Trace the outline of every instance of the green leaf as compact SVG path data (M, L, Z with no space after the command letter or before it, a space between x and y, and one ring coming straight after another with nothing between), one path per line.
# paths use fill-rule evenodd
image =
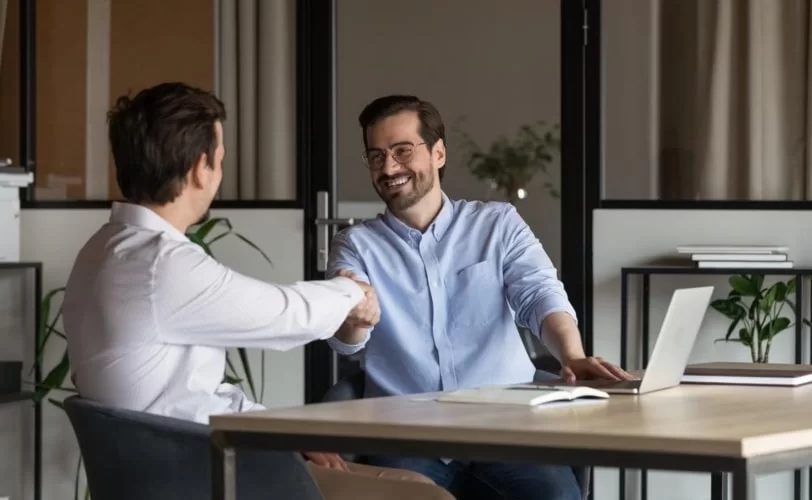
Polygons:
M259 397L256 402L261 404L264 399L265 388L266 372L266 353L264 349L260 351L260 364L261 368L260 387L260 392Z
M213 254L210 248L199 236L195 235L187 235L190 241L196 244L202 248L209 256L213 257Z
M733 275L729 277L729 283L734 290L743 296L756 296L760 290L755 281L743 275Z
M774 298L777 303L783 303L787 298L787 290L788 288L786 282L778 282L772 286L776 289Z
M56 400L52 398L48 398L48 402L52 404L58 408L64 411L65 411L65 409L64 404L60 401Z
M78 460L75 474L74 495L74 500L79 500L79 490L80 478L82 462L81 452Z
M773 319L768 325L764 326L768 328L768 334L767 339L772 339L776 335L790 327L790 319L783 317Z
M756 291L757 292L761 291L763 284L764 279L764 275L750 275L749 279L753 284L754 287Z
M737 318L732 321L731 322L724 338L725 341L729 341L735 329L741 320L740 318Z
M776 301L777 293L777 288L780 283L773 284L761 298L760 305L763 311L767 312L771 311Z
M714 339L714 343L721 342L742 342L738 339L734 339L718 338L719 339Z
M749 347L752 343L753 340L752 335L746 328L741 328L739 331L739 339L742 344Z
M268 263L272 266L273 264L271 260L263 250L258 247L258 246L242 235L236 232L232 233L238 238L259 252Z
M245 376L253 397L256 402L257 400L257 395L253 379L252 373L247 354L247 350L244 348L238 348L238 354L239 354Z
M229 230L233 229L230 221L226 218L212 218L207 221L199 226L192 234L195 238L199 240L204 242L211 231L218 225L222 224L226 226Z
M42 366L44 352L45 346L50 336L54 331L54 327L56 323L61 315L61 306L52 321L51 316L52 303L56 295L65 291L65 287L60 287L50 291L44 296L40 305L40 313L39 324L37 334L37 350L35 354L35 364L32 368L32 373L36 366Z
M70 369L67 348L64 352L60 361L47 375L35 392L34 399L37 402L41 402L46 395L50 392L51 388L61 387L68 375Z

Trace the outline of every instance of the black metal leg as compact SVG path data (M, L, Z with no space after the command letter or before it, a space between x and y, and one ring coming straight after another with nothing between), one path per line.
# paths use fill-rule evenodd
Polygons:
M756 496L755 485L755 475L745 467L742 468L732 473L733 478L732 482L733 489L731 497L731 500L755 500Z
M643 274L642 279L642 316L641 320L642 324L642 344L641 348L642 352L642 368L646 370L649 356L650 344L649 320L650 320L650 274ZM640 500L647 500L647 470L643 468L640 472L641 489L640 496Z
M621 270L621 316L620 339L620 367L627 370L628 343L627 339L628 333L628 274L625 270ZM625 475L626 470L623 468L619 468L619 481L618 485L619 491L619 499L625 498L625 490L626 486Z
M642 281L642 303L641 310L642 316L641 320L642 324L642 368L646 370L649 356L650 334L649 330L650 308L650 275L644 273Z
M802 276L796 276L795 279L796 286L795 295L796 313L795 324L795 363L798 364L802 363L802 346L803 324L803 281Z
M621 368L626 369L627 367L627 350L628 320L628 274L624 270L621 274L621 315L620 338L620 362Z
M804 283L802 274L795 276L796 289L795 298L796 309L795 328L795 364L801 364L802 362L803 308L803 287ZM801 500L801 484L802 480L801 473L801 469L794 470L794 500Z
M41 402L34 402L34 500L40 500L42 497L42 406ZM34 323L35 331L33 336L34 340L34 377L35 389L39 389L39 386L42 382L42 370L40 364L37 360L37 353L39 349L39 344L41 321L42 285L43 279L42 274L42 266L40 265L35 268L35 316Z
M725 500L724 476L723 473L711 473L711 500Z

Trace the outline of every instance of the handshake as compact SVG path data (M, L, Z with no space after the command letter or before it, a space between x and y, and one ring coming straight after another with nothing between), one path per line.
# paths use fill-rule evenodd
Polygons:
M350 311L345 321L345 326L353 329L364 330L374 327L380 319L380 308L375 290L371 285L359 280L355 274L349 271L340 271L337 275L352 279L364 291L365 295L364 299Z

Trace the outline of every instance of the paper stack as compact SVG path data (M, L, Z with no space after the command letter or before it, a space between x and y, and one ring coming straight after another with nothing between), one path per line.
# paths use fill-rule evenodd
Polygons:
M677 253L690 255L692 261L697 268L732 269L791 269L794 265L793 261L788 260L788 247L784 246L723 245L688 245L677 247Z

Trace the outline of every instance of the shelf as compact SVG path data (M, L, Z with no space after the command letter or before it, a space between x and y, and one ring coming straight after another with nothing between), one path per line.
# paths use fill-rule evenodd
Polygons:
M13 269L24 269L41 268L42 264L41 262L24 262L0 261L0 270Z
M0 394L0 404L12 403L21 401L32 400L34 393L32 392L19 392L21 393Z
M799 267L787 269L765 268L699 268L688 265L645 265L641 266L621 267L622 272L628 274L666 274L697 275L722 275L745 274L786 275L812 275L812 268L803 267Z

